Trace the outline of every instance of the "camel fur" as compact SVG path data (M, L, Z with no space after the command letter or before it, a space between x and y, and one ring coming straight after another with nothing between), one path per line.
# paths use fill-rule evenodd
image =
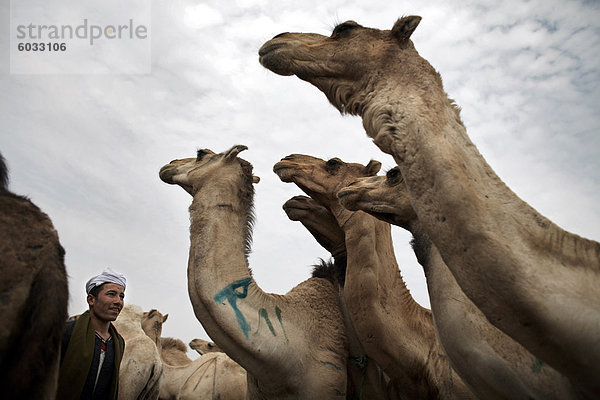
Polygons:
M121 363L119 374L119 400L152 399L158 399L163 372L163 366L158 349L153 341L147 336L142 328L143 311L139 306L128 304L122 310L114 324L118 331L123 337L125 341L125 349Z
M356 163L346 163L337 157L327 161L307 155L294 154L284 158L274 166L274 170L283 182L294 182L299 188L319 203L330 210L345 238L347 265L343 298L358 338L368 356L376 361L390 377L402 398L443 399L460 399L475 398L459 376L453 372L448 359L436 336L431 312L414 301L401 276L394 254L390 225L363 212L351 212L341 207L337 200L336 193L338 189L361 177L373 176L379 171L381 163L371 160L366 166Z
M187 347L184 342L178 339L161 337L163 344L163 360L165 364L165 378L161 387L161 400L188 400L218 398L225 400L246 400L247 388L247 378L245 370L224 353L220 352L213 352L202 356L194 360L190 360L186 355ZM173 360L173 364L169 364L169 360Z
M216 354L209 357L202 357L192 360L187 356L187 348L184 342L179 339L167 337L161 337L162 327L168 316L161 313L155 308L144 314L142 324L147 335L154 341L159 343L159 349L163 364L163 377L161 381L159 399L164 400L219 398L226 400L242 400L246 398L246 374L244 370L223 353Z
M58 235L49 217L27 198L13 193L8 188L8 172L4 159L0 154L0 290L2 323L0 327L0 383L3 399L55 399L58 382L60 343L66 320L69 292L64 258L65 252L59 241Z
M411 203L427 236L434 244L464 293L483 313L490 322L522 345L535 356L567 376L592 397L600 397L600 342L597 338L600 330L600 296L596 295L600 282L600 243L565 231L540 214L509 189L493 171L468 137L457 107L444 91L440 76L429 63L418 54L410 38L421 20L417 15L399 18L390 31L366 28L353 21L347 21L337 26L329 37L310 33L284 33L265 43L258 52L261 64L279 75L295 75L319 88L340 112L361 116L367 134L381 150L393 156L403 175Z
M322 245L332 256L334 262L322 260L314 266L312 276L328 279L338 287L342 314L344 321L351 361L347 365L348 376L347 399L394 399L398 398L396 385L374 360L368 357L359 341L345 304L343 295L347 263L344 232L339 228L335 219L328 209L322 206L309 197L303 196L295 196L284 203L283 208L289 219L293 221L298 221L305 227L318 243Z
M402 227L414 234L413 245L417 258L424 268L431 306L438 336L451 361L453 366L476 395L483 399L575 399L580 397L568 379L535 357L515 341L491 324L477 307L465 296L435 247L424 234L417 217L411 206L408 194L398 167L394 167L383 176L360 178L336 192L341 204L349 210L366 212L383 220Z
M188 288L195 314L212 340L248 372L248 399L327 399L345 396L346 384L347 343L336 290L332 283L324 279L311 278L297 286L284 295L269 294L262 291L252 277L247 260L250 244L253 208L253 182L258 182L258 178L252 176L252 165L236 156L247 147L238 145L222 153L216 153L207 149L199 150L196 158L176 160L161 168L159 175L166 183L177 184L193 196L190 212L190 252L188 270Z

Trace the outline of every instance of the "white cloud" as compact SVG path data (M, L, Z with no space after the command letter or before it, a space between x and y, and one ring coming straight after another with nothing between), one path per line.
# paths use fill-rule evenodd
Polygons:
M189 6L185 8L184 19L183 21L186 25L195 29L201 29L214 26L222 23L224 19L221 13L216 9L206 4L202 3L194 6Z
M178 187L165 185L158 178L158 168L173 159L192 156L199 146L221 151L238 142L250 146L241 156L252 163L261 180L256 189L257 220L251 264L257 283L267 291L283 293L309 276L310 265L326 254L298 223L288 221L280 206L290 197L300 193L294 185L281 183L271 170L274 163L292 152L365 163L372 158L382 161L385 169L394 165L390 157L381 153L365 135L359 118L341 116L314 87L294 77L279 77L259 66L257 51L262 43L282 31L306 31L329 34L333 24L351 18L364 25L388 30L401 15L418 14L424 18L413 36L417 50L441 72L448 95L457 100L470 135L492 167L515 192L562 227L596 240L600 238L599 138L600 122L597 112L599 104L600 36L593 4L534 1L515 7L508 3L474 1L458 6L441 1L432 3L408 2L401 9L387 2L278 2L277 8L266 2L243 1L240 6L184 2L153 3L152 38L153 66L150 75L64 76L19 76L2 73L0 150L9 163L12 190L29 196L52 217L67 253L67 266L71 279L71 313L79 312L85 307L82 284L108 264L129 275L128 301L170 314L163 334L187 340L205 335L190 308L186 279L190 196ZM423 304L428 304L422 273L403 235L395 232L397 255L412 294ZM7 37L0 36L0 48L8 50ZM0 5L5 20L9 6Z

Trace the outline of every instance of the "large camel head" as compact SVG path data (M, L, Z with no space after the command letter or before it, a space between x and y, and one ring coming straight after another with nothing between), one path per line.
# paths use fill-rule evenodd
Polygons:
M322 247L331 253L333 257L344 256L346 252L344 235L335 218L327 208L319 204L311 198L304 196L295 196L284 203L283 208L289 219L293 221L298 221L302 223Z
M386 176L377 176L359 179L338 191L337 196L340 202L345 208L355 211L361 210L389 223L400 226L410 231L412 223L417 220L417 216L411 204L408 192L405 186L403 178L399 168L395 167L386 172Z
M312 156L297 154L293 154L284 158L274 165L273 170L283 182L293 182L308 195L319 202L320 204L329 206L337 203L337 199L334 194L341 188L361 177L373 176L381 169L381 163L372 159L366 166L356 163L346 163L338 158L333 158L327 161Z
M238 178L252 176L251 182L258 183L259 178L252 175L252 165L248 162L237 157L240 152L248 148L242 145L235 145L230 149L222 153L218 154L208 149L204 149L198 150L196 158L190 158L175 160L164 166L160 169L159 176L165 182L171 184L177 184L193 196L207 184L226 184Z
M336 26L331 35L327 36L311 33L282 33L265 43L259 50L259 61L263 66L280 75L294 75L314 85L324 93L332 105L342 112L365 117L370 108L374 108L370 114L377 114L379 118L385 118L382 108L399 105L404 113L411 114L428 107L434 113L439 109L432 104L446 98L439 75L431 65L417 53L410 38L422 18L415 16L407 16L397 20L391 30L381 30L364 27L353 21L348 21ZM388 111L387 120L370 120L374 115L369 116L369 121L364 121L368 136L375 137L380 124L399 123L391 120L391 115ZM384 152L391 152L388 148L381 147Z
M213 352L222 352L219 346L212 342L208 341L198 338L192 340L189 344L190 348L197 351L201 355Z

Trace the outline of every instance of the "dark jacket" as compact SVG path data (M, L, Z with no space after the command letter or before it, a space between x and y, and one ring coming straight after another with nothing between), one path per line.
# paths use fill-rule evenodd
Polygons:
M95 381L97 368L91 368L95 357L99 356L99 352L96 348L96 334L90 323L89 311L85 311L77 320L67 324L63 338L63 345L57 394L57 399L66 400L79 400L85 388L89 388L89 383ZM109 330L114 346L114 352L110 353L113 359L112 375L106 399L117 400L119 369L125 345L124 340L111 323Z

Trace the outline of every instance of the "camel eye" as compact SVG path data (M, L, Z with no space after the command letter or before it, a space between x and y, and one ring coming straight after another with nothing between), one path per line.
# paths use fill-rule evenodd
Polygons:
M337 159L338 158L334 158L329 160L326 162L326 168L331 172L333 172L337 170L342 164L341 160Z
M387 181L390 183L396 183L400 181L402 181L402 175L400 169L397 167L393 167L395 168L390 169L386 174Z
M340 24L335 27L332 33L332 37L337 36L345 32L347 32L359 26L358 24L352 21L348 21Z
M200 149L198 150L197 151L197 161L201 161L204 156L208 154L204 149Z

